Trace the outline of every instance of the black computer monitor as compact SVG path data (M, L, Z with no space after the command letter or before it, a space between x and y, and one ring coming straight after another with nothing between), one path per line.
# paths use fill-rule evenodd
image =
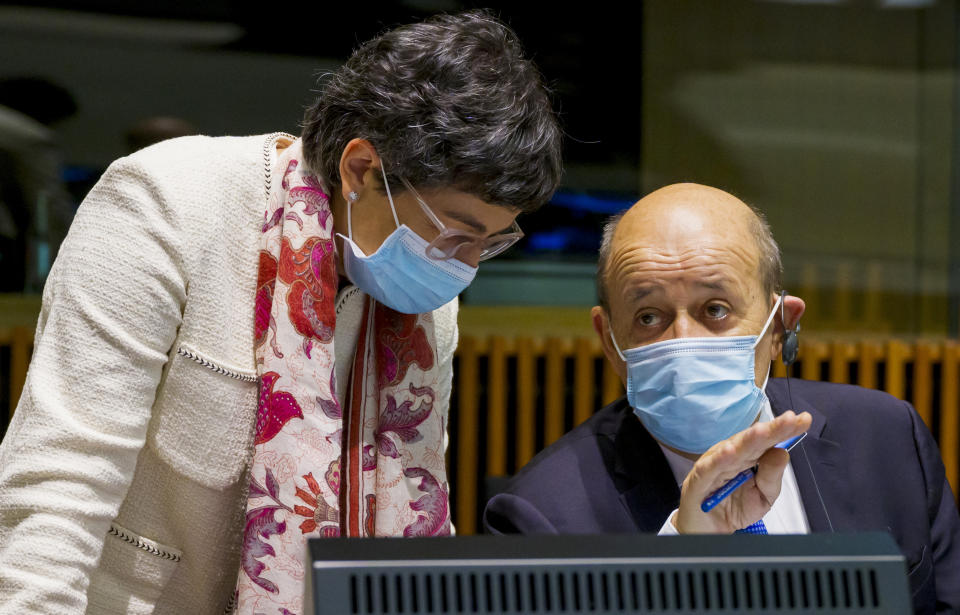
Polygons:
M768 536L690 536L612 535L422 538L312 539L308 546L311 567L306 612L321 615L567 613L712 613L716 612L851 613L910 613L912 609L906 578L905 561L890 535L881 533Z

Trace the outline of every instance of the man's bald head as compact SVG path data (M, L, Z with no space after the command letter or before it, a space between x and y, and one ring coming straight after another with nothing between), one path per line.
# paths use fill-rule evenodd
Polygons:
M617 243L654 225L669 235L669 227L676 227L679 222L699 234L736 241L738 237L752 237L759 281L766 294L780 292L782 268L779 248L762 212L744 203L732 195L716 188L690 183L667 185L651 193L626 210L610 218L604 226L598 261L597 288L600 305L609 312L609 298L607 283L610 258Z

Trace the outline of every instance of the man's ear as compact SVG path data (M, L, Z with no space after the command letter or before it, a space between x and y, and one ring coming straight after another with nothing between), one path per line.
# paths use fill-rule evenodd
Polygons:
M801 298L790 295L786 295L783 300L783 322L779 313L775 318L774 334L771 340L771 358L774 360L780 360L783 346L783 336L786 330L796 328L805 309L805 303Z
M805 303L801 298L787 294L784 298L784 315L786 319L786 328L795 329L799 323L800 319L805 311Z
M614 368L624 383L626 379L625 372L625 364L613 346L610 334L610 321L606 310L600 306L594 306L591 310L591 316L593 327L601 342L601 346L607 359Z
M367 181L367 172L379 166L380 160L376 150L370 142L364 139L355 138L348 142L342 153L339 168L341 180L342 197L346 200L351 191L361 194Z

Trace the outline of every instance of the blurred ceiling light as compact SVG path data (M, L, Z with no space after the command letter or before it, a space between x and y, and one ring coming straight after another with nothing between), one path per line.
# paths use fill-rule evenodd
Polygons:
M758 0L763 2L785 4L812 5L833 5L846 4L848 0Z
M933 6L937 3L937 0L876 0L876 7L885 9L889 8L896 9L915 9ZM839 5L851 3L848 0L757 0L763 2L785 4L808 5ZM864 6L862 3L857 6ZM865 6L869 9L869 4Z
M232 23L158 19L110 15L55 9L19 7L0 7L0 32L39 32L73 37L121 40L130 40L176 46L195 45L224 45L238 40L244 33L244 29Z
M896 8L913 9L924 8L934 6L937 2L937 0L881 0L880 5L883 8Z

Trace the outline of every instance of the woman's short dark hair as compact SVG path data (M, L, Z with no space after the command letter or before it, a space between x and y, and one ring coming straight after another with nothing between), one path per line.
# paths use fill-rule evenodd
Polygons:
M339 165L343 149L352 138L369 139L383 160L391 186L401 186L400 175L417 187L448 187L468 193L489 203L529 212L544 204L556 189L561 176L561 133L549 96L536 67L525 58L515 33L508 27L485 11L471 11L454 15L438 15L420 23L401 26L363 44L337 72L321 77L318 100L305 113L302 139L308 168L334 186L340 185Z

